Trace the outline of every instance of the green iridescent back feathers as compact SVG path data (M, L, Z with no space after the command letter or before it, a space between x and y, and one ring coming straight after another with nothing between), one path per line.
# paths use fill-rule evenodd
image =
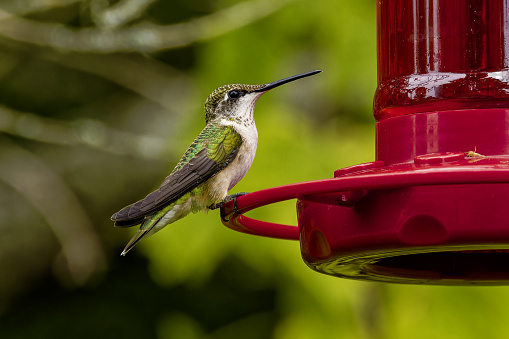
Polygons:
M219 126L211 124L208 124L197 137L190 146L175 168L172 173L176 172L180 169L193 158L203 149L207 148L207 157L212 160L221 167L223 167L230 154L242 144L242 137L234 130L232 126Z

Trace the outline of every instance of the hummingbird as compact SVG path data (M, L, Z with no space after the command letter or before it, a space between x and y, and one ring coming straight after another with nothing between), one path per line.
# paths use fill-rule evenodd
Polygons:
M257 100L266 92L279 86L295 80L321 73L320 69L261 85L231 84L217 88L210 94L205 103L205 127L188 148L169 176L165 178L159 189L149 194L145 198L125 207L111 217L116 227L129 227L141 224L137 232L128 243L121 254L123 256L135 246L140 240L153 234L170 224L186 216L191 212L206 211L218 208L241 195L247 193L227 194L246 174L254 161L258 139L258 134L254 118L254 110Z

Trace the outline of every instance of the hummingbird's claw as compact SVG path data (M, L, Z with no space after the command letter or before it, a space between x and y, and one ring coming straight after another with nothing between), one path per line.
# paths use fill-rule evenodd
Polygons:
M214 210L222 207L225 203L224 201L223 202L215 203L214 203L207 207L210 210Z
M225 204L233 200L233 209L236 214L240 214L239 213L237 206L237 197L245 195L249 193L247 192L239 192L241 193L236 193L225 197L221 202L212 204L207 207L211 210L212 210L223 207ZM230 221L226 219L225 220L223 213L221 213L221 217L224 222Z
M226 197L230 199L227 201L233 200L233 208L235 213L238 214L237 203L237 199L240 195L241 196L248 194L248 192L239 192L241 193L236 193L232 195Z

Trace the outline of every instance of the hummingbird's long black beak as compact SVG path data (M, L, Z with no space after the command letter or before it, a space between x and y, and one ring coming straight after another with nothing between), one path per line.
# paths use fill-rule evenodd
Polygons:
M321 72L321 70L314 70L316 71L312 71L305 73L293 76L273 82L266 84L262 87L253 91L254 92L265 92L279 86L295 80L314 75Z

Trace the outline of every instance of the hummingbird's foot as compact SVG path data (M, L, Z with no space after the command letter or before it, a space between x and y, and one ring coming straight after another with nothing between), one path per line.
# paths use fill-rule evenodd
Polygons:
M249 193L247 192L239 192L241 193L236 193L225 197L221 202L213 204L207 207L212 210L219 208L223 206L227 203L233 200L233 208L235 213L238 214L237 203L237 197L245 195ZM222 215L221 218L226 222L228 221Z
M241 196L248 194L248 192L239 192L241 193L236 193L232 195L225 197L230 199L227 201L233 200L233 208L235 213L238 214L237 203L237 199L240 195Z

